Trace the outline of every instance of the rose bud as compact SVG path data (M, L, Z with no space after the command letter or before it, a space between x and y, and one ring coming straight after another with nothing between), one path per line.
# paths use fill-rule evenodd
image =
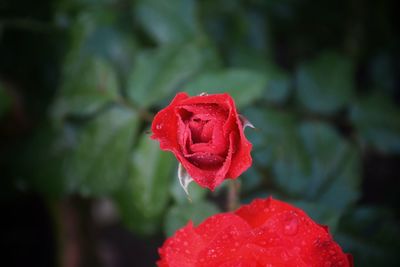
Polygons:
M152 138L159 140L161 149L171 151L181 164L178 172L181 184L186 192L188 184L192 179L201 186L213 190L227 178L235 179L251 166L252 160L250 153L252 146L244 134L244 127L250 124L238 114L232 97L226 93L220 94L202 95L191 97L184 93L178 93L169 105L157 113L152 124Z
M184 227L177 231L171 238L167 239L159 251L161 258L156 264L160 267L234 267L238 266L245 267L347 267L354 266L350 254L345 254L329 233L327 228L316 223L302 210L283 202L269 198L254 200L251 204L243 206L234 212L218 214L210 217L196 227L190 222Z

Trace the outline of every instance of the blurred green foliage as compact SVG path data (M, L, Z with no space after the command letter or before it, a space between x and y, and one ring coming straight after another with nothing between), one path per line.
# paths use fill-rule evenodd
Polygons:
M11 103L11 101L10 97L6 94L5 89L4 89L2 84L0 82L0 116L7 112L10 107Z
M169 235L192 219L197 223L206 217L220 211L223 188L212 194L194 184L189 189L193 203L189 203L176 178L176 162L168 152L162 152L147 132L153 114L166 105L179 90L190 94L228 92L233 96L241 112L256 126L256 130L247 129L246 134L253 144L254 165L240 178L242 202L269 195L291 202L306 210L319 223L328 225L345 250L354 255L356 266L395 266L397 250L400 244L399 228L393 205L371 205L362 201L363 165L368 153L396 155L400 152L400 109L393 99L396 95L395 54L396 41L389 27L391 20L381 14L390 11L390 5L355 1L332 1L325 3L313 1L170 0L136 0L68 1L59 0L54 3L49 27L58 31L66 44L59 44L61 62L54 64L61 72L55 96L43 99L46 115L41 118L33 136L22 147L16 160L19 167L12 171L18 179L22 179L27 190L38 192L45 198L57 199L76 194L89 198L106 196L114 200L124 224L138 235L151 235L162 231ZM13 103L0 80L0 117L4 115ZM376 19L369 35L365 25ZM0 27L7 29L8 24L0 20Z

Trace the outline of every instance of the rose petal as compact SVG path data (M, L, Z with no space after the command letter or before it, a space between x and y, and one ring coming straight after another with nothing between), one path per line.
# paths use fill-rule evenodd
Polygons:
M224 158L218 155L212 154L214 153L204 152L196 152L196 153L185 155L186 159L187 159L193 164L197 166L202 166L202 169L209 170L214 170L217 168L221 167L224 161ZM196 144L199 145L204 145L202 144Z
M172 151L193 179L201 186L206 187L212 190L226 179L231 178L236 178L251 165L251 157L250 155L251 145L243 134L243 127L236 110L235 104L232 98L227 94L221 94L190 97L184 93L179 93L167 108L160 111L156 116L152 125L153 134L152 138L159 139L161 149ZM206 155L206 159L202 160L200 158ZM219 156L225 159L222 163Z
M193 179L193 180L197 182L200 186L208 188L213 191L215 187L222 183L225 178L231 164L231 160L233 151L234 133L231 133L229 139L229 147L227 155L221 167L218 169L209 170L205 168L200 168L191 162L187 157L189 155L183 155L178 151L174 150L173 152Z
M150 137L153 139L158 139L160 143L160 148L166 150L171 150L179 146L177 137L178 135L177 128L179 129L177 124L178 122L178 118L175 113L175 107L181 103L181 102L190 97L185 93L178 93L167 108L164 109L157 113L153 120L151 128L153 135Z
M227 175L231 178L235 178L242 174L245 171L252 165L252 160L250 152L252 148L252 145L247 139L244 135L240 119L236 116L236 123L237 121L236 127L238 127L238 131L240 136L239 141L236 145L237 149L234 154L232 158L231 168L230 169Z
M159 250L159 252L162 257L161 261L157 262L158 266L179 267L194 267L197 260L197 254L203 249L205 245L200 236L194 231L192 222L189 222L187 225L176 232L175 235L168 239L162 249Z
M310 267L304 263L301 259L288 256L287 252L285 247L272 247L264 248L250 243L245 246L244 245L239 253L245 257L252 259L256 262L258 266L289 267Z
M259 265L253 260L236 259L228 262L226 262L220 265L215 265L211 267L215 267L219 266L217 267L264 267Z
M341 249L333 240L326 228L316 223L303 211L286 203L269 198L266 200L258 200L254 201L249 205L243 206L234 213L248 222L254 229L254 238L248 242L270 249L286 248L283 257L286 261L302 261L307 266L324 266L330 262L348 262L347 257L341 250Z
M241 208L234 213L217 214L207 219L197 227L193 229L196 237L191 242L198 242L194 249L193 257L197 260L193 266L201 267L208 266L260 266L289 267L293 266L302 267L319 267L332 266L353 267L352 257L342 251L338 244L333 241L332 237L326 229L313 221L301 210L286 203L270 199L264 200L257 200ZM168 240L161 251L161 257L166 258L166 249L169 245ZM180 266L185 266L188 261L186 257ZM171 262L176 265L163 265L166 266L178 266L172 258ZM201 238L199 242L197 237Z
M194 96L189 98L184 101L182 101L183 105L204 104L216 104L222 107L227 109L231 106L231 102L233 102L232 98L229 94L225 93L221 93L223 94L214 94L199 96Z
M236 215L232 213L221 213L216 215L215 215L208 218L198 226L194 229L197 234L201 236L203 241L208 244L218 236L220 236L222 232L231 225L237 224L242 226L241 228L249 230L250 229L243 219Z
M206 222L214 228L217 222L221 227L218 232L213 232L211 229L211 234L201 228L198 232L204 233L201 235L204 242L206 242L206 246L198 255L199 258L197 267L219 266L223 263L236 259L241 246L245 244L246 240L251 233L249 225L239 217L232 214L226 214L215 219L212 222Z

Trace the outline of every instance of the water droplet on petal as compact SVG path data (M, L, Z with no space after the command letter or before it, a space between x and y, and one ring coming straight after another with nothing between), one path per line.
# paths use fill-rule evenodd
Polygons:
M297 233L298 229L298 222L297 218L293 217L291 217L291 218L287 220L285 224L283 229L283 233L286 235L295 235Z
M289 259L289 255L284 251L281 252L281 257L283 261L288 261Z

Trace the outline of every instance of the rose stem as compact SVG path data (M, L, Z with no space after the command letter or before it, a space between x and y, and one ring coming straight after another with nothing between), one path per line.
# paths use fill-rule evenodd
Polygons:
M238 208L240 203L239 202L240 183L236 180L229 180L228 184L227 203L227 210L229 211L233 211Z

